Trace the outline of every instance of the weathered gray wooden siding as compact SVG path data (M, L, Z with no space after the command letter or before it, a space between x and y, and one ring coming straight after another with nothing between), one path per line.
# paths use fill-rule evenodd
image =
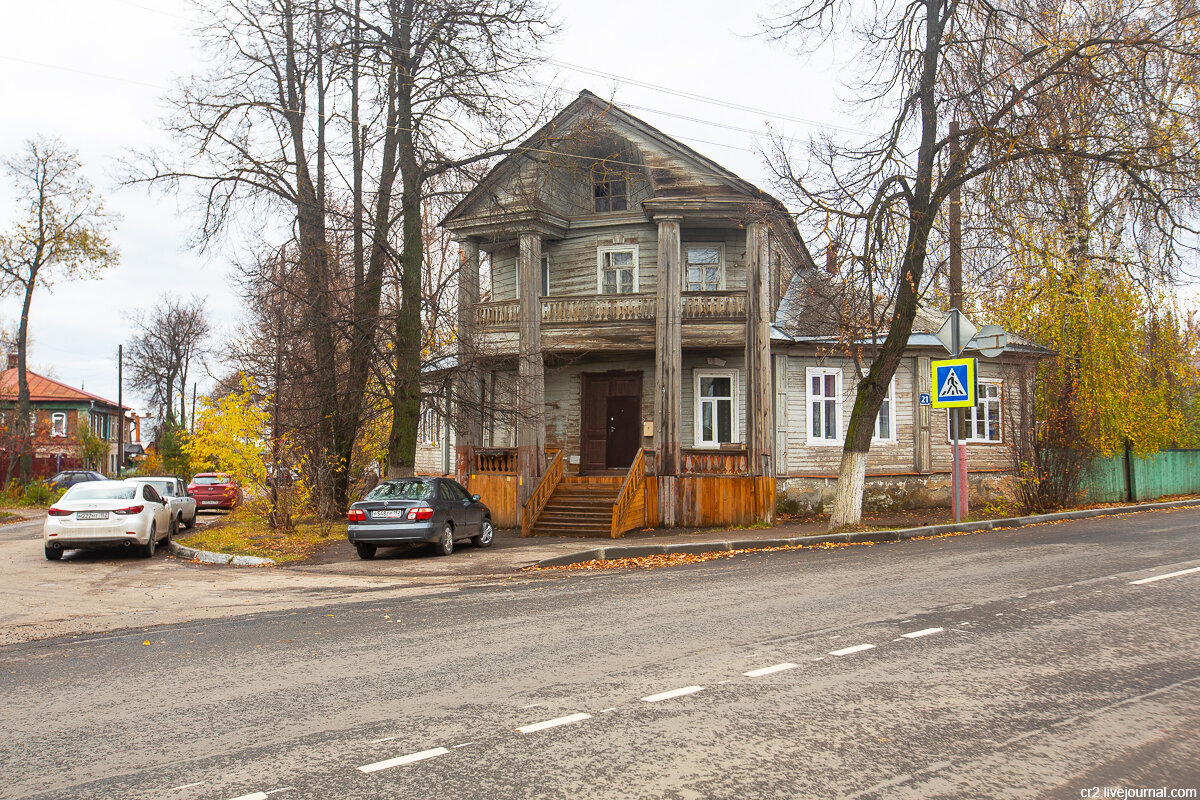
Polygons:
M638 292L653 293L657 287L657 227L648 223L625 222L598 229L585 228L560 240L543 241L543 250L550 258L550 296L593 296L597 294L598 276L598 253L601 247L618 246L636 246L638 250ZM745 290L745 253L746 241L744 229L683 228L680 239L684 250L690 244L720 243L724 248L725 290ZM492 271L491 282L494 301L516 299L515 276L517 252L515 248L496 250L491 259Z
M715 351L700 353L685 351L682 355L682 379L680 413L680 434L681 446L687 448L693 447L695 443L696 370L733 370L737 371L738 385L734 390L737 401L736 441L745 444L745 390L747 377L744 368L744 349L734 351ZM708 363L710 357L720 358L726 362L722 367Z
M808 386L806 367L842 368L841 432L843 437L853 407L856 386L853 361L792 355L788 362L787 390L788 396L787 417L788 475L836 476L842 453L842 441L833 444L809 445L807 433L811 424L808 413ZM872 444L867 461L867 473L914 473L914 437L915 379L912 358L904 358L896 374L893 398L896 427L893 442L876 441ZM1016 409L1016 402L1001 402L1005 441L1000 443L968 442L968 463L970 468L985 470L1000 470L1012 467L1007 442L1012 412ZM947 411L932 410L933 472L949 472L952 456L948 438ZM1005 378L1005 393L1020 390L1015 374L1005 376L1003 365L979 359L980 378Z
M583 372L637 371L642 373L642 388L641 411L643 422L653 420L654 363L652 357L639 359L613 360L600 363L581 363L557 367L547 367L545 400L547 408L547 448L563 448L566 469L571 472L577 472L580 452L581 376ZM653 444L653 437L643 437L642 446L649 449Z
M1018 374L1002 361L981 358L976 360L979 380L995 379L1003 381L1001 408L1002 430L1002 442L967 442L967 458L968 470L1003 470L1012 468L1012 457L1009 447L1009 438L1012 432L1011 427L1018 420L1015 416L1019 411L1020 405L1016 398L1022 390ZM933 409L931 415L931 430L933 465L933 471L950 471L952 463L952 448L949 438L948 410Z

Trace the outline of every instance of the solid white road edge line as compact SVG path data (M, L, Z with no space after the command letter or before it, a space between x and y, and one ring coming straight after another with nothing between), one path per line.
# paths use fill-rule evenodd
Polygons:
M531 733L563 725L571 724L591 718L591 715L586 713L578 713L517 728L517 731L523 733Z
M436 748L362 766L356 768L363 773L371 773L397 766L413 763L446 754L450 751L444 747Z
M842 656L856 653L875 648L875 645L871 644L862 644L838 650L829 652L829 655L836 656Z
M1200 567L1196 567L1187 569L1165 574L1150 577L1128 582L1131 585L1141 585L1188 574L1200 572Z
M799 665L794 663L786 662L766 667L757 669L742 673L747 677L759 677L795 668Z
M692 694L703 690L703 686L689 686L640 698L642 701L652 703Z
M900 634L903 638L912 639L918 638L943 632L945 628L938 627L933 628L929 628L907 633Z

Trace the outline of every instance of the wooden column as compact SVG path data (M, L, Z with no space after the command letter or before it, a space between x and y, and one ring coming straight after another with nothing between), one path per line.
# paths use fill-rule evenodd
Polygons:
M920 405L920 393L931 393L931 359L926 356L912 358L914 374L913 403L914 465L917 473L928 474L932 471L932 407Z
M473 468L474 450L482 445L482 388L474 330L476 305L479 300L479 248L476 241L466 240L459 242L460 262L457 316L458 362L453 394L456 400L452 413L455 431L455 473L458 480L465 485Z
M665 528L677 525L677 479L680 463L681 349L682 284L680 216L656 217L658 225L658 263L656 309L656 367L654 421L654 439L658 480L660 517Z
M772 475L774 471L772 463L772 399L770 351L769 248L769 229L764 223L753 222L747 225L746 268L747 296L747 313L745 343L746 401L746 440L750 475Z
M775 445L774 449L775 475L779 477L786 477L788 473L788 441L789 419L788 412L789 392L789 356L785 353L776 353L774 357L775 411Z
M544 360L541 346L540 325L541 312L539 279L540 275L541 243L540 236L535 233L521 233L520 238L517 271L520 316L517 395L517 453L519 481L518 500L523 504L535 488L537 479L545 472L545 443Z

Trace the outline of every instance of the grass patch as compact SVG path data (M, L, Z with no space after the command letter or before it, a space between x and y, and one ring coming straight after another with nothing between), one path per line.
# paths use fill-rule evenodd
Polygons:
M294 531L271 531L264 518L242 511L237 511L178 540L181 544L192 548L234 555L246 555L269 558L281 563L303 559L327 544L345 537L345 524L337 521L308 519L298 520Z

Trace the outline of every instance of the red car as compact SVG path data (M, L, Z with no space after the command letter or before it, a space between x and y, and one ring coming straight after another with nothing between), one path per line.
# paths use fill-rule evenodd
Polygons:
M193 477L187 488L187 493L196 500L198 510L203 509L233 509L240 504L242 498L241 489L230 475L219 473L200 473Z

